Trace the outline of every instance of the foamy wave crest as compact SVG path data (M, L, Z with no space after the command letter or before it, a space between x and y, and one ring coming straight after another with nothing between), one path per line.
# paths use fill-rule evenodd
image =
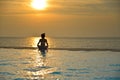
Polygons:
M120 49L109 49L105 48L107 49L97 48L49 48L49 50L62 50L75 51L109 51L120 52ZM6 47L2 46L2 48L0 45L0 48L11 49L39 49L36 47Z

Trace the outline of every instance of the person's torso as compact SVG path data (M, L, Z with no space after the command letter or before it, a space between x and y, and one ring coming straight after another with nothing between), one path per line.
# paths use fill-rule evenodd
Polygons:
M41 39L40 38L41 46L45 46L45 45L47 41L46 39Z

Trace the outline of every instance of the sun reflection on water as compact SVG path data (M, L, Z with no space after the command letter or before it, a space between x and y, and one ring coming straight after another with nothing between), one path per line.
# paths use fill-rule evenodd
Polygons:
M44 79L49 75L51 75L49 74L55 71L56 71L57 68L56 67L52 67L48 65L47 66L48 61L46 57L42 57L39 53L35 53L37 54L34 54L34 57L32 61L31 62L32 66L27 68L27 70L26 68L27 72L26 70L27 78L31 80L36 79ZM36 52L37 52L37 51L36 50Z
M36 50L31 54L32 60L30 64L32 65L30 66L26 69L24 70L26 70L25 73L27 74L27 78L31 80L35 79L36 80L40 79L44 79L50 75L50 73L54 72L55 70L56 72L56 68L54 67L49 66L51 65L47 65L51 63L50 60L46 60L48 59L47 56L43 57L38 50ZM33 47L37 47L37 44L40 38L41 37L33 37L29 38L29 44ZM46 37L47 40L50 46L52 44L52 40L50 38Z
M36 47L39 40L39 37L31 37L29 40L32 47Z

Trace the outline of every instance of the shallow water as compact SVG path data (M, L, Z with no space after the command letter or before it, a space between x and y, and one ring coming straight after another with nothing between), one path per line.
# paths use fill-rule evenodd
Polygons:
M94 49L92 50L100 49L102 50L107 49L111 50L112 49L114 50L115 49L119 50L120 53L120 38L78 38L80 37L73 38L75 37L68 38L66 37L62 38L58 38L48 37L47 40L49 44L49 48L59 48L57 49L61 48L59 49L63 48L61 49L70 48L70 49L77 48L81 48L86 50L87 49ZM29 48L36 48L37 46L38 40L39 42L39 37L0 37L0 48L18 48L22 49Z
M1 47L0 52L0 80L120 80L120 62L119 55L120 57L120 52L102 51L76 51L58 50L49 50L46 56L47 57L42 57L37 50L23 49L2 49Z

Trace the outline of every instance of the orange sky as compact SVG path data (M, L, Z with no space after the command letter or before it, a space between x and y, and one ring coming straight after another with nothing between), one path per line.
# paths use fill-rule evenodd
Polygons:
M43 32L44 32L49 36L56 36L61 37L65 36L72 37L120 37L120 15L119 17L120 11L120 5L119 7L120 1L118 0L47 0L47 2L48 6L43 10L37 10L31 7L31 0L19 0L21 1L15 0L0 0L0 36L38 36Z

